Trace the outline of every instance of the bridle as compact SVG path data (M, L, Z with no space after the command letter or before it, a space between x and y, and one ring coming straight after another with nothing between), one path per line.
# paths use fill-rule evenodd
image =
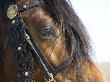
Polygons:
M23 82L35 82L34 75L33 59L37 64L38 64L43 73L44 77L46 81L47 82L56 82L54 78L54 76L55 76L60 72L65 69L73 63L73 59L71 58L68 59L63 62L62 64L55 68L50 64L42 54L37 45L34 41L28 29L21 16L21 12L23 12L30 9L34 7L36 7L39 5L33 5L31 6L27 5L23 5L19 6L15 4L17 3L13 3L13 4L9 6L7 12L7 16L10 20L9 22L9 26L10 30L9 31L9 36L11 37L8 37L12 42L14 46L14 54L13 58L14 56L14 61L15 65L18 75L18 76L22 81Z

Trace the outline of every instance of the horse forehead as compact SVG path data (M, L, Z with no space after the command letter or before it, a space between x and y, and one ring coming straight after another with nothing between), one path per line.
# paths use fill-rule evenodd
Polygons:
M39 19L42 19L50 21L53 19L45 12L44 12L42 8L39 8L38 11L37 9L33 15L35 17Z
M20 0L16 3L19 5L24 4L29 4L33 5L34 4L38 5L41 4L42 0Z
M42 8L38 8L36 7L33 12L29 11L27 13L27 11L22 13L23 18L29 19L32 20L32 19L36 21L36 22L39 21L39 20L44 22L48 24L52 22L52 20L53 20L51 16L45 12Z
M47 19L49 21L53 20L52 19L52 17L50 17L49 13L43 10L42 7L35 7L34 10L35 8L33 15L30 11L28 12L24 12L26 13L22 15L25 17L28 17L29 18L31 14L32 16L30 17L32 17L40 19L45 19L43 20ZM38 0L19 0L17 4L20 5L28 4L29 5L40 4ZM30 9L31 10L34 8Z
M19 4L29 4L31 0L20 0L16 3Z

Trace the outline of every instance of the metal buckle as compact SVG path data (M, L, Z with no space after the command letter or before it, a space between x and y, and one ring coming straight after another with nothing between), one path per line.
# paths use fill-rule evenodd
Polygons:
M56 82L52 74L52 73L49 74L49 78L48 81L45 77L45 81L48 82Z
M16 5L10 5L8 8L7 13L7 17L10 19L14 19L12 18L16 17L17 13L18 10Z

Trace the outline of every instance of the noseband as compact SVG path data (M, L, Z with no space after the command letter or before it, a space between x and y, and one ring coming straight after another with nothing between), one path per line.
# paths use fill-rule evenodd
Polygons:
M70 58L66 60L61 64L57 67L53 67L46 59L42 53L39 49L37 45L34 41L27 27L22 18L21 13L22 12L26 11L34 7L38 7L38 5L31 5L33 6L25 5L19 6L14 3L15 4L10 5L7 11L7 17L10 19L9 24L10 31L9 32L10 38L9 36L10 42L11 40L14 46L13 50L14 52L14 56L13 54L14 59L14 63L18 74L18 76L22 81L23 82L35 82L34 73L35 73L33 65L33 59L37 65L38 64L43 73L44 77L46 81L47 82L56 82L54 78L54 76L55 76L60 72L65 69L73 63L73 59L71 58Z

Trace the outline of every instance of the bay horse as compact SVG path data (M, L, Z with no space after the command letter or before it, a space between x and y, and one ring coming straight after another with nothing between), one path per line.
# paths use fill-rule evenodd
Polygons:
M105 82L104 78L100 72L97 68L92 59L92 47L90 41L91 41L86 29L77 15L72 7L70 2L68 1L70 0L1 0L0 3L0 82Z

